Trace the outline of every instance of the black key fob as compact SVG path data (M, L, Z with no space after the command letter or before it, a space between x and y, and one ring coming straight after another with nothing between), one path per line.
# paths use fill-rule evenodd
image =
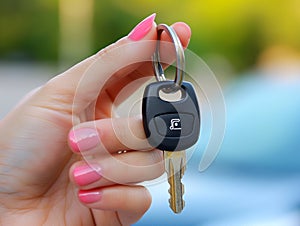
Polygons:
M143 123L146 136L150 145L161 150L176 151L184 150L196 143L199 137L200 129L200 113L197 99L193 85L188 82L183 82L178 92L181 91L181 96L178 100L172 101L165 100L160 97L160 93L169 88L174 86L174 81L161 81L149 84L145 89L143 98L142 107Z

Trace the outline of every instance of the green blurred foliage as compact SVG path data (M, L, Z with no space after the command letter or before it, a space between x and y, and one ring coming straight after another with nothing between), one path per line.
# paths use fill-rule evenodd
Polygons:
M253 66L257 58L262 51L272 45L283 44L300 51L300 0L226 0L188 0L184 1L174 0L153 0L149 1L131 0L123 1L119 0L103 1L94 1L93 40L91 54L97 50L113 42L128 33L139 21L153 12L157 13L157 23L165 23L170 24L176 21L184 21L190 25L193 33L189 49L205 59L214 56L221 56L232 64L237 72ZM1 0L0 5L0 59L18 59L18 57L40 61L59 61L59 0ZM76 56L80 59L87 56Z
M131 0L130 3L124 1L121 3L114 0L115 5L120 7L129 13L135 15L141 15L153 12L158 12L157 22L171 23L175 21L185 21L191 26L193 33L189 48L204 58L208 58L215 54L226 58L239 71L253 66L259 54L266 48L270 46L279 44L289 46L298 50L300 49L300 1L298 0L229 0L185 0L187 1L171 0L162 1L156 0L148 1L142 4L137 0ZM138 12L133 5L139 7Z
M58 6L57 1L49 0L25 0L27 1L19 0L0 0L0 59L8 59L45 60L57 60L58 38L59 27L58 20Z

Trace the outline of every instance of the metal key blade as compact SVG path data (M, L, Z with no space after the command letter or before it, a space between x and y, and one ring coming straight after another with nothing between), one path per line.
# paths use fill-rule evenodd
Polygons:
M184 186L181 181L185 170L186 159L186 155L185 151L164 151L165 168L168 178L168 180L170 187L169 191L170 195L169 204L170 202L170 207L173 211L175 213L180 213L183 209L185 204L183 198L184 190Z

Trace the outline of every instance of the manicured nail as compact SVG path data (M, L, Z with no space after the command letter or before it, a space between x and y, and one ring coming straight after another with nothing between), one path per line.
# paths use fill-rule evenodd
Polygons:
M82 202L87 204L96 202L101 200L102 196L102 192L98 190L87 190L89 191L84 190L80 190L78 194L79 200Z
M76 167L73 172L73 176L76 183L77 184L80 186L84 186L90 184L99 180L102 178L101 172L101 168L98 165L94 164L92 165L84 165Z
M72 130L69 134L69 143L73 151L77 152L90 150L91 149L95 147L99 144L99 135L97 131L97 130L90 128L78 128L80 129Z
M156 16L156 13L154 13L148 17L141 22L129 33L128 38L134 41L137 41L141 39L146 36L146 35L151 29Z

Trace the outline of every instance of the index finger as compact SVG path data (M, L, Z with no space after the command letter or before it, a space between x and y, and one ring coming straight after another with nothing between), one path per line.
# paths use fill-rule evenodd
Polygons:
M70 70L64 73L51 81L53 90L57 93L64 92L63 96L74 97L74 101L72 104L72 109L67 109L77 115L81 112L94 101L96 100L99 94L109 80L115 77L118 81L118 74L128 74L145 63L151 61L151 57L155 48L155 41L157 36L155 23L153 23L149 32L142 40L134 41L126 36L115 43L104 49L95 55L80 63ZM176 23L174 27L182 43L186 45L190 37L189 29L182 27L189 27L182 23ZM145 76L145 71L149 71L149 63L148 65L148 69L136 76ZM120 79L118 85L119 88L122 87L122 79ZM162 36L162 39L168 40L167 36ZM119 90L115 87L116 92Z
M109 118L88 122L81 123L71 129L68 138L69 145L72 151L76 153L82 152L81 153L86 155L116 153L121 150L143 150L152 149L147 140L145 135L141 118L136 117L134 118Z

